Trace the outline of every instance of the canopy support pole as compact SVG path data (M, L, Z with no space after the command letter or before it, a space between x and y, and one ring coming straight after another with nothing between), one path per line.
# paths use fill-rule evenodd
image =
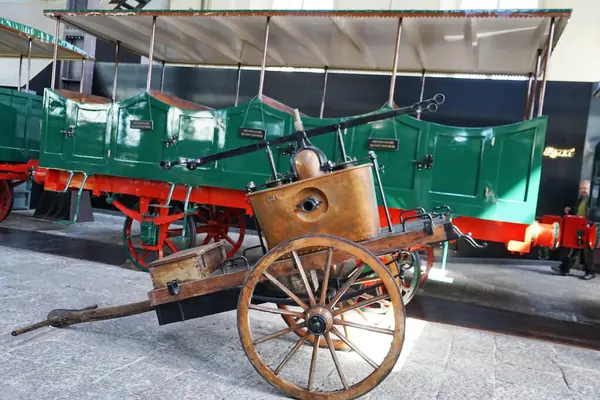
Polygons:
M31 62L32 44L32 40L33 39L29 38L28 45L28 62L27 67L26 86L26 91L29 91L29 84L31 73Z
M526 98L524 114L524 120L527 120L529 112L530 101L532 92L533 82L533 74L529 72L528 79L528 84Z
M421 81L420 94L419 101L422 102L424 98L425 78L425 70L422 71ZM417 119L421 120L421 111L419 108L419 111L417 115Z
M535 68L534 79L531 98L530 104L528 112L529 113L528 118L528 119L532 119L534 114L536 94L538 85L538 78L541 65L541 49L538 49L537 52L536 66Z
M116 100L117 83L118 79L118 74L120 46L120 41L117 41L115 48L115 59L114 76L113 80L112 97L112 101L115 102Z
M539 96L538 105L538 111L537 115L538 117L542 116L546 87L547 79L547 69L549 60L552 53L552 48L554 39L555 27L555 18L552 18L550 24L548 40L548 44L546 52L544 59L543 78Z
M85 60L86 59L82 58L81 65L80 85L79 92L82 93L83 93L84 85L84 76Z
M160 83L160 91L162 92L164 88L164 84L165 68L166 64L164 60L162 62L161 74Z
M328 67L326 66L324 70L324 74L323 87L321 103L319 118L323 118L325 102L326 98L327 85L328 75Z
M266 65L267 51L269 35L270 19L272 18L268 15L266 22L265 38L264 43L263 58L261 67L261 71L259 83L259 87L258 100L262 100L263 89L265 70Z
M237 77L236 90L236 94L234 106L237 106L239 101L239 97L241 80L241 63L238 63Z
M393 64L392 75L390 85L388 104L391 108L393 105L393 100L395 88L395 84L397 73L397 68L399 52L399 47L401 38L402 24L403 19L399 17L398 24L397 33L395 45L395 50Z
M55 84L57 67L58 49L58 45L60 25L60 18L58 15L56 18L55 36L54 41L53 63L52 64L51 85L51 89L54 90L55 88Z
M18 73L18 90L20 93L22 86L22 71L23 55L20 55Z
M154 49L155 38L156 28L156 23L157 17L153 16L152 26L152 30L150 46L148 64L147 82L146 87L146 92L150 92L151 84L152 67L153 63Z

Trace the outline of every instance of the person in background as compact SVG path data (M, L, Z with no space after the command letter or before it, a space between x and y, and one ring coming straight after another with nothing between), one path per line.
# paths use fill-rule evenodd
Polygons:
M578 258L580 262L584 267L584 275L580 278L587 280L591 279L595 277L595 273L593 269L594 263L594 257L595 249L591 249L586 246L582 249L570 249L568 255L559 266L552 266L553 270L563 275L568 275L572 266ZM565 214L582 216L588 219L589 204L590 198L590 181L585 180L580 183L579 192L577 203L574 207L565 207Z

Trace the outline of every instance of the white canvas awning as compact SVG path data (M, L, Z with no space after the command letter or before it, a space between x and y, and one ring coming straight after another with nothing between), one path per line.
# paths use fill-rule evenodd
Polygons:
M267 17L271 17L266 63L266 67L327 68L331 70L378 71L388 72L392 70L398 22L402 17L402 29L398 63L398 71L460 74L513 75L527 75L535 70L537 49L542 49L545 53L551 18L555 19L554 47L558 41L569 19L572 10L558 10L512 11L485 10L459 11L273 11L155 10L134 12L112 11L81 11L47 10L45 14L103 40L115 43L139 55L149 56L153 18L157 17L153 60L173 64L231 66L260 66L262 62Z

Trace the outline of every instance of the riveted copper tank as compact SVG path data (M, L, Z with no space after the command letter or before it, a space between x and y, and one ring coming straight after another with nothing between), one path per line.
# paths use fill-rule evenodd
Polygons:
M377 203L371 164L365 164L298 181L289 184L252 193L248 196L269 247L272 248L284 241L307 234L330 234L356 241L360 241L378 236L380 230Z

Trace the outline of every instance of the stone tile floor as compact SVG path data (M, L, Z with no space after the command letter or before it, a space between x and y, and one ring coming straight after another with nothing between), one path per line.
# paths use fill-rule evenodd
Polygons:
M114 320L78 325L67 329L46 328L17 337L9 336L12 329L40 320L52 308L78 308L97 303L100 307L143 300L151 286L148 276L144 273L108 265L2 246L0 242L0 399L154 399L171 398L194 399L267 399L284 397L254 371L239 343L235 311L160 327L154 314L150 313ZM364 398L372 399L600 399L600 352L574 347L489 333L408 318L404 348L400 361L385 381ZM589 281L551 275L546 267L451 264L447 276L453 283L429 282L418 296L434 296L551 316L571 320L596 320L600 279ZM5 221L19 229L68 231L66 236L108 238L120 231L122 221L110 220L66 228L17 217ZM323 378L332 380L333 365L323 355ZM308 375L308 365L293 364L289 373ZM281 353L281 349L266 345L266 353ZM259 321L259 329L274 321Z

